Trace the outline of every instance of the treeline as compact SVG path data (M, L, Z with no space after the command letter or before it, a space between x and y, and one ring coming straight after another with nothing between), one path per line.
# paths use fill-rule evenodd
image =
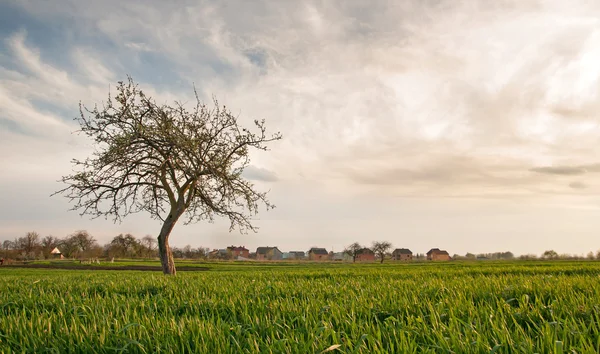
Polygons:
M455 260L511 260L515 259L522 260L595 260L600 260L600 251L595 252L589 252L586 256L569 254L566 253L560 254L553 250L547 250L540 255L532 254L526 254L515 257L512 252L479 253L479 254L468 253L463 256L456 254L451 257Z
M0 256L5 259L28 260L40 260L56 258L50 253L57 247L65 258L76 259L101 258L153 258L158 257L157 241L155 237L147 235L139 239L130 234L118 234L108 244L100 245L94 237L84 230L79 230L62 238L51 236L42 237L36 232L27 232L25 236L3 241L1 246ZM208 257L209 248L194 248L188 245L182 248L171 248L175 258L204 259Z
M502 260L511 260L516 258L513 253L509 251L505 252L481 253L479 254L467 253L463 256L457 255L458 254L453 255L453 259L458 260L474 260L479 259Z

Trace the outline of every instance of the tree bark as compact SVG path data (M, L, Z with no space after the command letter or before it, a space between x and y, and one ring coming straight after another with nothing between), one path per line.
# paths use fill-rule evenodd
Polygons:
M167 275L176 275L176 270L171 249L168 240L171 232L179 216L173 216L173 213L171 213L164 222L158 237L158 242L159 252L163 273Z

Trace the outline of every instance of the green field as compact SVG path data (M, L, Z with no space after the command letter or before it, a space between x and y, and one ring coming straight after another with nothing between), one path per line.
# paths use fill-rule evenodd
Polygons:
M0 267L0 352L57 352L147 353L162 352L233 353L319 353L331 348L330 352L365 353L536 353L600 353L600 262L549 262L461 263L453 262L441 264L232 264L208 264L209 270L200 272L181 272L175 277L166 277L157 272L17 269Z

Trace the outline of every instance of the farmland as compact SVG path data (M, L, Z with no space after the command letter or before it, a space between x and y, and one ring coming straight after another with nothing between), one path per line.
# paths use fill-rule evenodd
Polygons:
M149 353L155 352L248 353L264 352L283 353L320 353L330 348L330 352L367 353L388 352L473 353L594 353L600 351L600 262L453 262L433 264L260 264L210 263L198 265L209 269L205 271L179 273L175 278L153 272L97 270L98 271L0 268L0 352L114 352Z

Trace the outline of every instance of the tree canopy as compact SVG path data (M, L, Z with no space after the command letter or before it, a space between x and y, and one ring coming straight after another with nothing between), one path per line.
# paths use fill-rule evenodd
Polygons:
M391 249L392 245L390 242L386 241L375 241L374 243L373 241L372 249L375 254L380 258L380 263L383 263L386 255L390 249Z
M237 228L241 231L256 230L251 219L263 204L267 210L274 207L268 200L265 193L256 191L253 184L243 177L242 173L250 162L249 149L267 150L266 143L281 139L280 133L268 135L264 120L254 120L254 130L240 127L236 116L214 99L212 107L202 104L196 93L196 105L189 111L180 101L171 105L158 104L144 93L130 77L127 82L118 82L116 97L109 96L107 102L90 110L80 103L79 131L92 139L96 148L92 156L83 160L73 159L75 173L61 178L66 187L56 192L65 195L82 215L111 217L117 222L131 213L146 212L153 218L164 222L157 239L164 273L176 274L168 241L172 229L181 216L185 215L185 223L214 220L215 216L228 217L231 230Z

